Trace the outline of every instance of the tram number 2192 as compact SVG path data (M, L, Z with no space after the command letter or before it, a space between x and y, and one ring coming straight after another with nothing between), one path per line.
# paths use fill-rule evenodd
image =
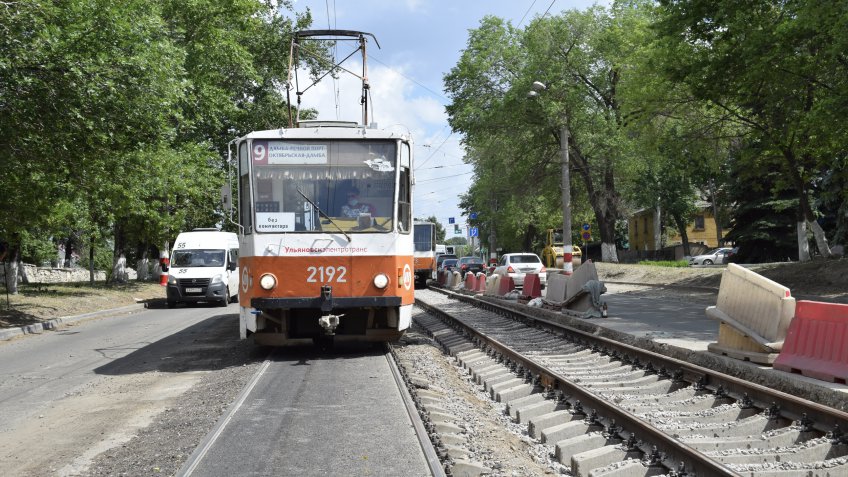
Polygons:
M346 277L347 269L343 266L336 267L330 266L325 267L321 266L317 267L311 266L306 269L309 274L306 282L313 283L322 283L333 282L346 283Z

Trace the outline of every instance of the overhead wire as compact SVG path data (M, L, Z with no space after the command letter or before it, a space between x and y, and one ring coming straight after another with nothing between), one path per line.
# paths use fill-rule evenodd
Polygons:
M520 28L521 25L528 14L535 4L537 0L533 0L533 1L530 6L525 12L521 19L516 28Z

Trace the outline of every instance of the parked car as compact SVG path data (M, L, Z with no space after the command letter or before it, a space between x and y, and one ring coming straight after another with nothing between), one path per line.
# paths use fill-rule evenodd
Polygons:
M457 259L457 256L452 254L439 254L436 258L436 265L437 271L442 269L442 265L445 260L452 259Z
M735 261L734 256L735 258L738 254L738 247L733 247L725 254L724 259L722 263L726 263L724 264L730 263Z
M443 261L440 268L437 270L452 271L457 268L458 260L459 259L454 258L450 258Z
M692 257L689 260L689 265L709 265L726 263L726 258L732 249L727 247L722 248L717 248L709 251L703 254Z
M540 278L540 284L544 287L546 284L547 270L538 255L531 253L511 253L503 255L493 273L511 277L516 287L523 287L524 280L527 273L538 273Z
M485 268L484 262L481 258L473 256L468 256L464 257L461 257L458 262L459 270L464 279L466 273L471 272L475 274L479 272L484 272Z

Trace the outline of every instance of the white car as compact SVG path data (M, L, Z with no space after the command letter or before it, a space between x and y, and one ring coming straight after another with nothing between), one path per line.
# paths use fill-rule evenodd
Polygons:
M709 251L703 254L692 257L689 260L689 265L708 265L725 263L725 259L728 253L733 249L728 247L726 248L717 248Z
M538 255L531 253L511 253L503 255L493 273L511 277L516 287L523 287L524 280L527 273L539 273L540 283L544 288L546 282L547 271Z

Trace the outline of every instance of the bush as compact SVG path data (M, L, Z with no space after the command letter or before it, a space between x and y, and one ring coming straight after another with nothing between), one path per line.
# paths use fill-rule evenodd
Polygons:
M689 266L689 262L686 260L678 260L676 261L641 261L637 263L640 265L646 265L663 267L678 268L684 268Z

